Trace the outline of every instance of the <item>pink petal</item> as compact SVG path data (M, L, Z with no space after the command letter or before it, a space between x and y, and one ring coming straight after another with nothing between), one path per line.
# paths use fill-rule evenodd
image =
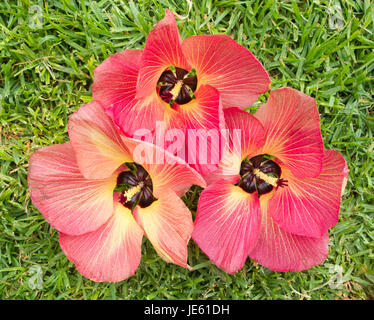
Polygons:
M108 58L94 70L94 83L92 87L92 91L94 100L99 101L105 108L126 107L127 102L135 97L136 91L137 76L141 63L142 50L133 50L129 49L112 55Z
M218 130L224 127L224 117L219 94L217 90L211 86L207 85L202 85L195 93L195 99L191 100L189 103L181 105L176 104L175 109L177 112L172 114L177 114L183 121L187 129L197 129L201 128L205 129L209 129L213 128ZM173 122L173 119L169 120Z
M164 111L164 107L162 102L159 97L155 94L145 99L135 99L136 91L137 78L141 63L142 50L126 50L111 56L95 69L95 77L92 89L94 99L102 104L108 114L120 127L123 133L132 137L137 129L146 128L152 131L155 127L155 121L163 121Z
M122 164L127 161L131 161L131 156L122 141L118 131L112 121L105 113L101 106L97 103L93 101L78 109L69 119L69 136L76 155L77 162L82 173L87 179L100 179L108 177Z
M220 141L221 130L225 125L223 112L219 94L216 89L208 85L202 85L195 93L195 98L189 103L182 105L175 105L176 112L173 112L170 117L170 123L168 129L176 128L182 129L186 137L185 141L187 161L194 168L205 177L217 168L221 156Z
M143 98L148 96L155 92L158 80L165 69L172 66L188 70L191 68L184 56L182 52L181 45L182 42L174 16L170 10L166 10L164 19L158 22L154 28L149 34L143 52L141 70L140 68L137 85L137 93L136 98Z
M314 177L318 176L322 167L323 151L323 143L320 130L320 124L318 111L315 100L296 90L289 88L281 88L271 92L267 103L263 104L256 113L255 117L260 120L265 129L267 139L261 153L275 156L279 159L298 177Z
M327 231L321 238L313 238L295 235L284 230L275 223L268 212L266 201L261 199L261 205L262 219L260 235L254 248L249 251L249 256L263 266L275 271L298 271L305 270L321 263L325 260L328 254L328 243L329 239Z
M217 266L229 273L234 273L243 267L249 251L255 244L259 233L260 223L260 207L257 193L248 194L239 187L233 185L221 179L209 186L200 195L194 229L192 236L199 246Z
M265 141L265 132L263 127L259 121L254 116L249 113L236 108L229 108L224 110L225 121L228 132L227 144L217 171L214 172L206 179L209 184L217 180L222 179L235 183L239 180L239 175L241 163L245 157L251 158L256 155L258 151L263 145Z
M75 155L70 143L66 143L61 145L55 145L40 149L30 156L30 162L28 180L32 202L41 212L47 221L56 229L61 232L72 235L77 235L89 232L95 230L105 223L113 215L113 191L116 184L116 174L104 179L88 180L82 176L76 163Z
M241 136L241 158L247 157L251 158L253 156L257 155L258 150L263 146L266 140L265 130L260 121L257 120L254 116L247 112L240 110L236 108L230 108L224 110L226 125L233 140L233 134L234 130L240 130Z
M229 152L225 152L222 157L217 169L204 177L208 185L209 185L219 180L224 180L230 182L231 184L235 184L241 179L239 174L240 170L241 159L239 155L235 153Z
M190 37L184 40L182 46L183 51L189 63L196 69L198 81L198 85L208 84L218 89L222 98L223 108L234 107L244 108L248 107L257 99L260 94L269 90L270 86L270 80L266 71L259 61L255 58L251 52L237 43L229 37L225 35L199 35Z
M142 230L137 224L129 209L126 208L117 202L115 212L108 222L101 227L96 231L78 236L72 236L60 233L60 246L70 261L75 264L78 271L84 276L96 282L117 282L126 279L134 274L140 262L141 256L141 246L143 234Z
M190 268L187 264L187 245L192 233L193 227L192 217L190 212L180 198L171 190L167 190L164 194L160 195L160 197L148 207L144 208L137 206L134 210L134 216L136 220L145 232L146 237L150 240L160 257L167 262L171 262L186 268Z
M153 183L153 192L156 197L161 197L170 190L173 190L178 196L182 196L192 185L198 185L202 187L206 186L205 181L201 175L192 168L183 160L175 156L164 149L151 143L146 142L125 137L123 137L124 142L129 148L133 157L133 161L141 164L150 175Z
M136 135L136 131L144 129L148 130L151 132L155 130L156 126L156 121L164 121L165 108L169 106L158 97L155 91L155 93L144 99L135 99L127 101L126 104L121 105L117 104L112 111L114 121L120 128L123 133L128 136L133 137Z
M288 180L288 186L283 188L278 188L269 202L269 212L274 220L283 230L299 235L319 238L326 233L326 231L337 223L338 219L343 183L347 176L348 172L346 163L343 157L337 152L333 150L329 150L324 153L323 165L322 170L319 176L315 178L298 178L292 174L290 170L282 167L282 178Z

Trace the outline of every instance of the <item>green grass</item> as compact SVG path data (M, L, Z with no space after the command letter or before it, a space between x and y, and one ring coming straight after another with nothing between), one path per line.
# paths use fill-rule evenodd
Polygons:
M374 225L373 166L374 26L374 6L370 0L352 0L340 1L344 20L341 28L329 29L329 3L334 1L280 1L275 0L229 1L196 0L188 14L188 1L171 0L130 2L124 1L86 1L82 0L46 1L0 1L0 127L1 137L0 160L0 299L372 299L374 295ZM319 107L323 137L326 148L334 148L343 154L351 171L341 207L339 223L330 230L330 254L323 264L303 272L274 272L258 265L248 259L244 268L234 275L228 275L213 265L192 241L189 245L189 264L196 268L191 272L162 261L146 239L143 245L141 263L135 275L127 280L114 284L104 283L98 284L86 279L78 273L59 248L58 233L49 226L30 201L26 178L30 153L42 147L67 141L67 121L70 114L90 99L94 68L110 55L126 48L142 48L148 33L154 24L163 17L166 7L187 19L177 19L182 37L198 34L227 34L252 51L270 73L273 89L288 85L316 98ZM43 289L30 289L30 268L38 264L43 270ZM29 12L29 8L37 3L42 7L43 19L40 28L30 28L29 23L35 12ZM343 286L336 289L330 287L333 275L331 267L342 266ZM191 210L195 211L198 194L194 189L186 201ZM259 99L265 101L268 93Z

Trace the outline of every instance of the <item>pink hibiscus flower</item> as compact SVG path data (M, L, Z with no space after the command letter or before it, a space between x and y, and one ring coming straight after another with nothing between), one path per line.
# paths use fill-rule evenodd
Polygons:
M249 107L261 94L269 89L270 81L267 72L251 52L225 35L201 35L189 37L182 42L173 13L167 9L164 17L148 35L144 50L126 50L111 56L95 69L95 77L92 89L94 99L100 102L126 135L133 137L136 130L145 128L154 131L157 121L163 122L165 130L176 128L185 130L192 129L214 129L218 131L224 127L224 122L222 108L236 107L243 108Z
M70 142L42 148L31 155L28 179L32 201L51 225L60 232L60 245L66 255L76 266L79 272L86 277L98 282L105 281L114 282L122 280L134 274L141 260L141 246L143 234L149 239L162 259L187 268L187 244L192 233L193 225L191 214L180 197L193 184L204 186L205 182L198 173L181 160L152 144L131 139L120 135L117 128L98 103L92 102L78 109L69 119L69 132ZM156 155L164 159L163 164L154 164ZM144 162L144 154L152 158Z
M278 271L303 270L323 262L328 254L328 229L337 224L342 192L346 184L348 169L344 158L335 150L324 150L320 130L319 115L315 100L293 89L283 88L271 92L267 103L263 104L254 116L237 108L225 109L225 119L234 142L234 129L241 129L241 149L232 147L224 156L210 184L202 193L199 200L195 225L192 237L213 262L228 273L233 273L242 268L248 256L267 268Z

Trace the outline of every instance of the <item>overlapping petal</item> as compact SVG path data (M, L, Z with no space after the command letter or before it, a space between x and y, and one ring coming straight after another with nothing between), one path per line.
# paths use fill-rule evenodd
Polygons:
M256 245L249 252L250 257L265 267L275 271L298 271L305 270L321 263L325 260L328 254L328 243L329 239L327 231L319 238L314 238L295 235L280 228L272 218L267 205L265 198L261 198L261 230Z
M347 166L343 157L337 152L333 150L326 150L324 153L323 165L322 170L319 176L315 178L299 178L293 175L291 171L286 168L282 168L282 177L288 180L288 187L282 188L278 188L274 195L269 201L268 209L269 213L277 224L283 229L289 232L303 236L320 238L326 231L337 223L338 219L343 183L347 176L348 172Z
M200 195L194 229L192 236L199 246L217 266L229 273L233 273L239 270L244 264L249 252L255 244L259 234L260 226L260 208L259 199L256 193L249 194L245 192L239 187L235 186L224 180L219 180L207 187Z
M238 130L241 138L240 143L240 150L236 150L237 148L232 151L236 152L240 151L241 159L246 157L250 158L258 153L258 151L264 144L266 140L266 137L264 128L260 121L257 120L254 116L247 112L240 110L236 108L229 108L224 111L226 125L229 130L230 136L230 141L234 140L234 130Z
M202 85L195 93L195 99L189 103L182 105L176 105L174 112L170 113L168 122L169 122L168 130L181 128L185 136L185 152L188 163L205 177L217 168L221 155L220 141L221 135L221 131L224 127L224 117L219 93L216 89L208 85Z
M160 20L149 34L147 38L142 57L142 62L138 77L136 98L140 99L148 96L155 92L158 80L162 73L166 69L171 66L177 67L189 71L191 67L190 66L183 54L181 46L182 41L178 29L173 13L169 10L166 10L164 19Z
M107 59L99 66L95 70L95 77L92 89L94 100L98 101L121 129L123 133L132 136L137 129L146 128L152 131L155 127L155 121L163 121L164 111L164 107L156 92L152 95L143 99L135 99L138 73L141 65L142 50L135 50L127 49L122 52L114 54Z
M189 62L196 70L198 81L198 86L208 84L218 89L222 98L223 108L234 107L244 108L248 107L257 99L260 94L270 89L270 80L268 74L259 61L255 58L251 52L226 35L199 35L190 37L184 40L182 46L183 52Z
M117 282L126 279L134 274L140 262L141 256L141 246L143 234L143 230L139 227L129 209L116 202L115 210L113 216L101 227L97 230L89 233L78 236L72 236L60 233L60 246L70 261L74 263L78 271L84 276L97 282Z
M69 136L76 155L77 162L82 173L87 179L100 179L109 177L120 165L127 161L131 161L131 156L121 139L118 131L115 125L99 104L93 101L79 108L69 119Z
M69 142L64 144L49 146L37 151L30 156L30 164L28 178L28 182L33 203L41 212L45 218L55 229L66 234L77 235L95 230L105 223L113 214L113 190L116 184L116 176L114 175L104 179L89 180L82 176L77 165L73 148Z
M188 103L181 105L175 104L175 112L170 114L170 127L178 128L183 120L183 129L198 129L196 128L211 129L213 128L218 130L224 127L224 117L219 93L216 89L209 85L202 85L195 93L195 99ZM180 117L180 121L176 120Z
M238 180L241 163L245 157L251 158L253 156L257 155L258 150L262 147L265 141L265 132L262 125L254 116L249 113L236 108L228 108L224 110L224 114L227 130L226 147L223 153L222 158L217 171L207 178L209 184L219 179L224 179L236 183Z
M113 109L113 118L116 124L120 127L122 132L126 135L132 137L136 135L138 130L142 130L146 129L152 132L155 130L157 121L164 121L165 103L155 94L152 95L143 99L134 99L128 102L125 107L118 105Z
M103 105L105 109L110 109L118 107L127 108L127 103L135 98L136 92L136 86L138 73L141 63L142 50L128 49L112 55L108 58L94 70L94 83L92 87L92 91L94 100L98 101Z
M260 153L273 155L282 161L292 172L296 176L301 178L306 177L314 177L318 176L322 167L323 151L323 143L320 130L320 124L318 111L315 100L296 90L289 88L281 88L271 92L267 102L260 107L254 116L261 122L264 127L266 136L266 141Z
M123 138L132 155L133 161L142 165L149 174L153 183L153 192L156 197L160 197L170 189L174 191L178 196L182 196L192 185L198 185L202 187L206 186L205 181L201 175L192 168L183 160L175 156L159 146L146 142L125 137Z
M143 229L148 239L150 240L160 257L167 262L171 262L189 269L187 262L187 245L192 233L193 227L192 217L190 212L187 208L182 200L177 196L173 190L169 189L164 192L160 197L149 206L145 208L137 206L134 210L134 216L136 220Z

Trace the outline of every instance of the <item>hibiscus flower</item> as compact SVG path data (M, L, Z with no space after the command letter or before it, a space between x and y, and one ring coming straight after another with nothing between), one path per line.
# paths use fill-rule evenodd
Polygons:
M242 268L248 256L267 268L278 271L303 270L323 262L328 254L328 230L337 223L342 192L346 184L348 169L344 159L337 151L324 149L320 131L319 115L315 100L295 90L288 88L282 88L271 92L267 103L263 104L254 116L237 108L225 109L225 118L230 134L231 143L235 140L234 129L241 129L241 149L232 147L224 155L218 169L210 180L210 184L202 193L199 199L194 229L192 237L215 264L227 272L233 273Z
M269 89L270 81L267 72L251 52L225 35L200 35L188 37L182 42L173 13L167 9L165 16L148 35L144 50L133 50L129 49L111 56L95 69L94 83L92 90L94 99L100 102L126 135L133 137L135 132L139 129L155 130L157 121L163 122L164 129L177 128L186 131L190 129L219 130L224 127L224 122L222 108L236 107L243 108L249 107L261 94ZM210 158L211 146L215 148L217 143L208 144L209 150L205 152ZM209 172L217 168L215 167L199 169ZM198 155L197 164L203 162ZM186 147L186 155L192 149Z
M51 225L60 232L60 246L70 261L74 263L81 274L88 278L98 282L105 281L114 282L124 280L135 273L141 258L141 246L143 235L148 238L162 259L187 268L187 244L191 236L193 225L191 214L180 198L193 183L204 187L205 182L198 173L181 160L154 145L125 137L120 134L117 128L98 103L90 102L72 115L69 120L69 132L70 142L42 148L31 155L28 179L32 201ZM164 159L162 164L156 164L156 157Z

